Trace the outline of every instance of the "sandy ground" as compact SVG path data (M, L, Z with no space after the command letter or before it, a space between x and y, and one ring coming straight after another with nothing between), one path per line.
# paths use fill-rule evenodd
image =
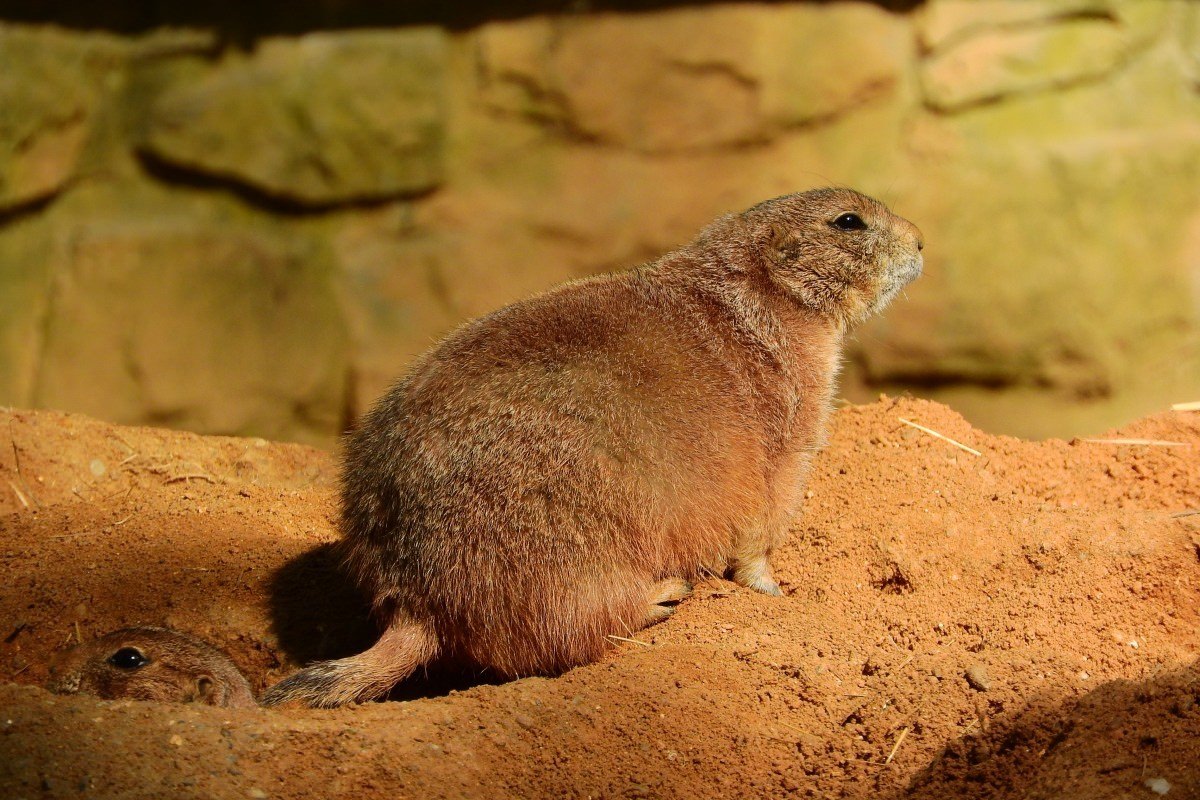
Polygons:
M772 599L718 580L702 584L673 618L615 646L604 660L561 676L490 685L455 676L428 676L402 688L393 701L334 711L224 709L52 695L40 688L55 650L128 624L164 624L199 635L229 652L259 690L308 660L352 652L371 639L360 599L339 575L327 552L336 535L332 455L299 446L107 425L78 416L22 411L0 414L0 795L5 797L360 798L521 797L1154 798L1200 798L1200 513L1200 429L1200 414L1160 414L1106 435L1185 443L1179 446L1050 441L1033 443L982 434L945 407L919 400L883 401L838 412L829 447L818 459L804 516L774 562L787 596ZM903 417L981 451L979 457L904 424Z

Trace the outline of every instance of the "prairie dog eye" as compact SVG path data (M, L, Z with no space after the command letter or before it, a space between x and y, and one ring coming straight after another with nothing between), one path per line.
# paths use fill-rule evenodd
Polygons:
M840 215L830 222L831 225L843 231L848 231L865 230L867 227L866 223L856 214L847 212Z
M112 654L107 660L110 664L124 670L131 670L139 668L145 665L149 662L139 650L133 647L123 647Z

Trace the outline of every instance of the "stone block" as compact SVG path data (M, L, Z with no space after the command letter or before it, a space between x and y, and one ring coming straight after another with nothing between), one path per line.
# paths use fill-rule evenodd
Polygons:
M410 363L462 320L463 314L453 306L445 266L452 250L444 236L413 228L411 208L403 203L393 207L347 216L335 223L331 241L338 276L339 298L349 327L352 370L350 408L355 415L363 413L404 372Z
M129 218L84 220L61 228L52 266L55 284L46 330L46 342L34 398L38 406L82 412L122 423L164 425L214 433L247 434L323 443L340 427L344 412L347 367L345 331L335 297L329 256L307 239L228 221L163 216L150 222Z
M917 16L917 32L923 48L927 51L937 51L965 38L999 28L1014 29L1022 27L1036 27L1066 19L1100 19L1112 14L1113 0L926 0Z
M318 207L403 196L427 191L441 182L444 111L446 34L434 28L381 32L314 33L292 39L267 39L251 55L229 55L205 78L168 89L156 100L139 146L149 157L189 172L247 187L253 192L295 205Z
M783 128L819 121L863 104L892 89L903 67L910 39L904 19L865 3L842 3L825 6L724 6L633 15L602 14L556 21L544 19L489 25L478 36L486 102L502 111L551 122L572 138L621 146L648 153L684 152L762 143Z
M117 77L124 62L125 46L116 38L103 35L76 35L50 28L0 25L0 138L0 211L36 202L56 194L75 174L107 84Z
M45 320L50 293L51 280L47 255L51 238L50 232L44 220L26 219L0 229L0 406L32 406L33 390L43 343Z
M762 78L762 109L774 127L811 126L889 97L901 90L913 56L912 30L907 17L864 2L840 2L836 3L796 3L764 8L758 16L759 38L754 49Z
M1194 342L1200 327L1200 305L1194 288L1200 278L1200 251L1186 233L1200 211L1200 97L1181 80L1162 80L1176 62L1169 48L1155 47L1132 65L1104 81L1014 97L950 115L928 115L911 127L907 143L923 181L899 208L928 232L927 272L885 316L869 324L859 341L858 358L874 380L941 386L957 384L1038 387L1089 400L1137 391L1157 374L1184 368L1200 374Z
M965 3L960 0L944 0L933 4L927 17L925 39L936 43L919 68L925 102L934 109L951 111L996 101L1005 97L1068 87L1100 79L1118 69L1157 39L1172 8L1160 0L1131 3L1069 2L1029 2ZM985 12L992 7L1002 12L990 19Z

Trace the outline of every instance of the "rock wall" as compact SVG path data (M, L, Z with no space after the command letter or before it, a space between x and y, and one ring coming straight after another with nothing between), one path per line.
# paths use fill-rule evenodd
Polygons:
M933 0L901 9L859 2L679 6L655 11L533 15L460 27L406 26L269 35L232 45L219 26L115 34L24 22L0 24L0 361L0 403L83 411L109 420L328 443L412 358L457 323L562 280L635 265L683 242L712 217L774 195L829 183L853 185L885 200L926 232L927 276L855 338L847 371L846 394L901 388L948 400L991 428L1040 435L1098 428L1174 400L1200 397L1200 5L1181 0Z

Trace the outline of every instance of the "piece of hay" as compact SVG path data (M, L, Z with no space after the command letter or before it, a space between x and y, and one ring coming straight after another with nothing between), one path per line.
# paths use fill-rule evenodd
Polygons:
M897 418L903 423L944 441L977 457L982 456L981 452L946 436L934 430L904 418Z
M894 745L886 759L884 765L890 764L900 746L905 739L909 732L909 727L906 727L902 729Z

